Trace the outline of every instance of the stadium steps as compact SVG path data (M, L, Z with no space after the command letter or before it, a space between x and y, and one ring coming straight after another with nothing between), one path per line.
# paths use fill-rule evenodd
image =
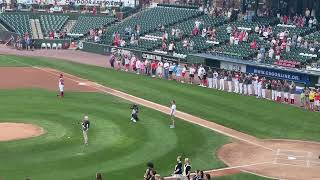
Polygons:
M33 19L28 20L30 21L31 28L32 32L32 38L35 39L39 39L37 30L35 22L35 20Z
M64 26L63 25L62 29L66 29L68 34L69 33L70 33L73 28L77 22L77 20L68 20Z
M1 22L0 24L0 30L9 31Z
M40 39L43 39L44 38L43 33L41 28L39 19L35 19L35 23L38 35L39 40Z

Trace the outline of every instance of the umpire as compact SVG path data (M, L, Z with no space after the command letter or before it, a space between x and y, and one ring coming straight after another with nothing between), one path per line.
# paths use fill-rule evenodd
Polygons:
M84 144L87 145L88 145L88 131L90 126L90 122L88 116L84 116L84 118L81 125L82 125L82 128L84 140Z

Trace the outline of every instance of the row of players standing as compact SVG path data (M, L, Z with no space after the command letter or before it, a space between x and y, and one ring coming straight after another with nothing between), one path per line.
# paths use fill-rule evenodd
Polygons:
M247 95L253 95L259 98L268 98L268 89L271 92L270 97L273 100L278 101L282 101L282 96L285 102L292 104L294 104L295 94L296 90L296 86L293 81L289 83L285 80L281 81L282 80L269 80L264 77L259 76L255 74L248 74L240 72L220 70L221 71L212 71L209 67L209 69L206 73L204 69L202 69L204 75L202 77L202 85L221 90L227 90L228 92L232 92Z
M167 61L147 60L149 59L141 60L133 56L124 55L118 56L114 53L110 59L110 63L111 67L119 70L132 71L136 72L138 74L145 74L154 77L158 76L158 77L171 80L176 80L182 82L188 82L192 84L198 81L200 82L200 86L218 89L221 90L228 90L228 92L233 92L246 95L254 95L260 98L270 98L276 101L284 101L291 104L295 103L294 97L296 90L296 86L294 82L290 82L278 80L269 80L264 77L256 75L233 71L207 69L201 65L193 65L189 66ZM267 94L269 89L271 94Z

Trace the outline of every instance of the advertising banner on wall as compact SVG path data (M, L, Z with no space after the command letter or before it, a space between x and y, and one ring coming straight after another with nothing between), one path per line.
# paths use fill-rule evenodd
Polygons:
M310 83L310 79L308 75L306 74L299 73L286 71L282 70L266 68L262 67L248 66L246 68L246 72L260 75L273 78L286 80L291 81L293 81L308 84Z
M113 7L118 7L122 6L129 7L134 6L134 0L124 0L126 1L120 0L18 0L17 2L21 4L38 4L42 3L45 4L49 4L56 5L54 4L61 5L67 5L71 4L78 5L86 5L91 6L95 5L98 6ZM0 0L1 1L3 0Z
M220 66L221 69L224 69L232 71L237 71L246 72L246 65L242 64L235 63L229 62L227 62L221 61Z

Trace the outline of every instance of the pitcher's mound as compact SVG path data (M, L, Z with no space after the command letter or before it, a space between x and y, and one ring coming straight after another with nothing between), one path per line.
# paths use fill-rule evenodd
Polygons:
M32 124L18 123L0 123L0 141L8 141L22 139L39 136L43 134L44 132L43 128L40 127Z

